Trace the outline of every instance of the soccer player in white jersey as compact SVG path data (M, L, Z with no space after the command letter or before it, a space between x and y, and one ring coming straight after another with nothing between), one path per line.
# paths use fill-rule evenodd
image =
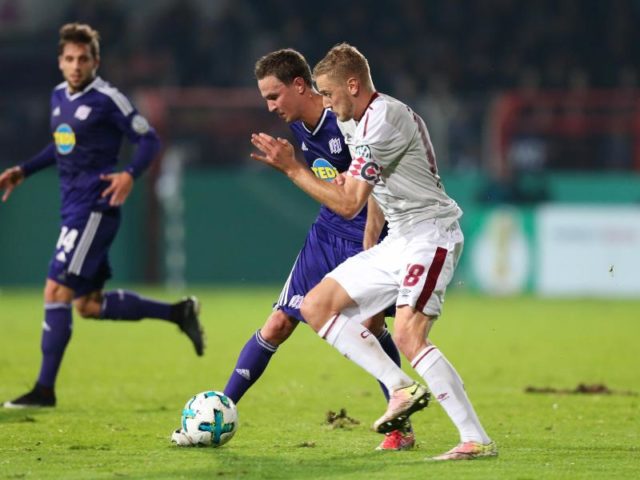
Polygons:
M426 338L441 312L446 288L451 279L463 246L463 236L457 221L462 213L455 201L446 195L438 175L434 151L424 121L405 104L375 90L366 58L352 45L338 44L314 67L314 76L325 105L332 108L338 119L353 160L343 185L330 184L317 179L294 158L292 146L285 140L261 133L252 135L252 143L261 152L252 154L253 158L279 169L310 196L347 218L357 215L372 194L389 222L389 236L379 244L349 259L332 271L305 298L301 310L308 324L324 339L349 358L382 381L392 393L387 412L373 424L376 431L383 432L422 407L420 399L425 388L417 384L376 347L360 322L396 299L395 342L415 370L426 382L459 431L460 441L452 450L432 458L436 460L458 460L497 455L497 448L482 426L465 392L461 378L440 350Z

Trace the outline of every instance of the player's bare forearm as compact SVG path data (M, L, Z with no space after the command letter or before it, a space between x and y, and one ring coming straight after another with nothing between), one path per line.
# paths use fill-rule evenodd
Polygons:
M25 177L22 168L19 166L15 166L7 169L0 175L0 190L4 190L2 197L2 201L5 202L9 197L12 191L19 185L23 182Z
M319 179L305 166L296 160L293 147L287 140L279 138L277 139L263 133L252 135L251 140L253 144L262 154L252 153L251 157L255 160L259 161L279 170L285 174L300 188L317 201L323 204L338 214L349 219L358 214L366 202L371 189L363 182L358 182L351 178L347 178L343 185L325 182ZM362 186L355 185L362 183Z
M385 221L384 215L378 204L371 195L368 200L367 211L367 217L363 240L363 247L365 250L372 247L378 243Z
M302 167L286 172L290 179L301 189L317 201L326 206L336 213L348 219L355 217L363 207L364 203L359 201L357 197L346 190L345 185L339 185L335 183L329 183L319 179L308 169Z

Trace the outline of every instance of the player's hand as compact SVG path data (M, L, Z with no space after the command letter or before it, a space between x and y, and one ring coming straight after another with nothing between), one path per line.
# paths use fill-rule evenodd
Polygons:
M0 176L0 190L4 190L4 194L2 196L2 201L5 202L9 197L11 193L14 189L16 187L24 181L24 173L20 166L15 166L5 170Z
M119 206L123 205L133 188L134 180L131 174L127 172L118 172L120 173L104 174L100 176L101 180L110 182L110 185L102 192L101 197L111 196L109 203L110 206Z
M251 139L252 144L263 154L251 153L252 158L275 168L287 174L301 165L295 158L294 149L290 142L285 139L279 138L275 138L264 133L252 134Z

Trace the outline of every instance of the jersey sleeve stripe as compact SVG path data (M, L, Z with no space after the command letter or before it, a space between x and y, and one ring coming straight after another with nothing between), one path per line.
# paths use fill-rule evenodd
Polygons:
M121 93L116 89L112 87L101 87L97 90L108 96L114 102L121 112L125 117L132 113L134 109L132 105L128 99Z
M69 266L68 272L79 276L88 251L94 238L102 217L102 213L97 212L93 212L90 216L73 256Z

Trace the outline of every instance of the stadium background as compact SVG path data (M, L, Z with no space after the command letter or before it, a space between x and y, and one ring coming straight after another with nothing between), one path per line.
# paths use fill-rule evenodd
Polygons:
M318 207L283 177L250 161L250 133L259 130L287 135L286 126L267 112L254 84L253 62L272 49L291 46L303 52L312 65L336 42L349 41L369 57L376 87L410 104L428 123L445 186L465 211L466 252L453 287L504 295L529 291L553 295L640 296L640 175L640 101L638 77L640 1L635 0L485 1L353 1L345 11L342 2L330 0L318 5L271 0L261 1L90 1L0 0L0 169L31 157L48 140L48 96L60 79L56 61L57 29L67 21L89 22L102 35L102 77L126 93L159 130L164 142L163 156L137 186L125 209L125 223L113 251L115 282L163 284L178 288L186 284L276 284L283 281ZM41 285L57 233L57 184L54 170L33 176L0 210L0 286Z

